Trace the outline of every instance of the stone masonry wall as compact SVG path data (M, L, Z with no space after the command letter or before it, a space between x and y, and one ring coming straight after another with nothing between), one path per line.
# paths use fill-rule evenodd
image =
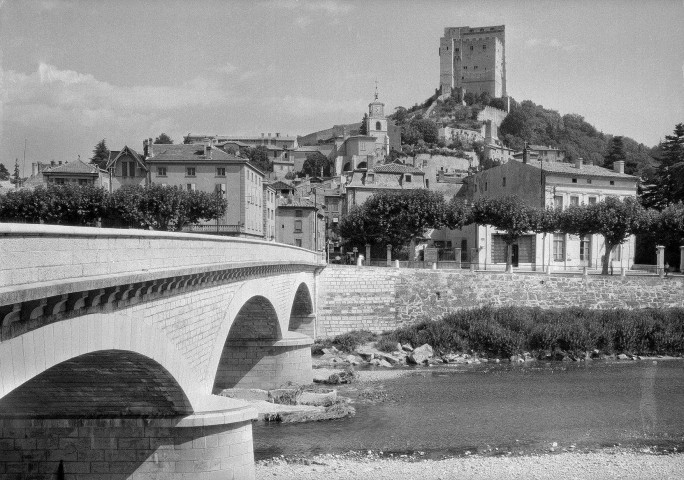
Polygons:
M576 306L600 309L662 307L684 307L684 278L678 277L661 278L649 276L599 276L524 274L510 274L483 272L383 268L329 265L321 272L318 281L317 337L334 336L351 330L364 329L379 333L424 319L437 319L451 311L488 305L499 306L511 305L547 308L558 308Z
M35 480L51 480L57 478L68 480L88 480L92 479L175 480L195 479L202 480L254 479L254 474L251 421L221 425L182 427L151 425L147 419L103 419L81 420L72 419L56 420L0 419L0 479L29 478ZM61 461L64 477L58 476ZM157 425L165 421L156 419Z

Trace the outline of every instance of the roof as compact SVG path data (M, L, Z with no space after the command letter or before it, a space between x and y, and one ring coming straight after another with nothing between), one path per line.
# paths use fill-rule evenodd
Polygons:
M277 136L273 135L269 136L255 135L211 135L193 134L189 133L185 138L204 138L225 139L225 141L241 140L254 141L268 140L291 141L296 141L298 137L294 136L289 136L281 135Z
M124 156L129 155L133 157L145 170L147 170L147 166L143 160L142 156L133 149L126 145L121 151L110 151L110 158L107 164L107 168L110 168L112 164L116 163L120 156Z
M563 151L565 150L553 147L540 145L528 145L529 150L548 151Z
M153 156L146 158L147 163L164 162L185 162L189 161L196 162L227 162L232 161L242 163L247 163L247 159L242 158L229 154L218 148L211 148L209 156L205 156L204 151L204 144L153 144Z
M404 165L404 164L391 163L373 167L374 172L379 173L385 173L408 174L424 174L424 172L416 167Z
M95 165L87 164L79 159L77 160L43 170L42 174L69 174L92 175L99 175L101 170Z
M296 197L298 198L281 198L278 203L278 207L304 208L317 208L314 202L306 198Z
M549 173L564 174L575 176L579 175L583 176L604 177L612 177L637 180L637 177L630 175L616 172L606 168L593 165L584 164L581 169L576 168L574 163L558 162L541 162L533 160L529 160L528 165L537 169L543 169L544 171Z
M281 180L278 180L272 183L271 184L271 185L274 189L279 190L288 189L295 190L295 187L291 184L288 183Z

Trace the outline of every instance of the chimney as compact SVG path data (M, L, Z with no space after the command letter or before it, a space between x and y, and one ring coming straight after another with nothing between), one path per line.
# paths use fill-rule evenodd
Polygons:
M211 152L211 140L209 139L204 139L204 155L206 158L210 158Z
M529 162L529 151L527 147L527 145L526 144L523 150L522 160L524 164L528 164Z
M580 157L579 157L575 159L575 167L578 169L582 169L583 163L583 159Z
M50 166L53 167L56 165L56 162L53 160L50 161Z
M143 156L146 157L148 156L148 141L149 140L145 139L143 141Z
M264 142L264 137L265 135L262 131L261 136L261 143L263 146Z
M269 131L268 136L268 145L271 145L271 134Z
M62 165L62 161L60 161L59 160L58 165Z
M280 133L278 132L276 132L276 138L279 138L280 137Z
M624 161L622 160L618 161L615 161L614 164L614 171L618 173L624 174Z
M154 156L153 151L153 140L152 138L148 138L148 152L147 157L152 157Z

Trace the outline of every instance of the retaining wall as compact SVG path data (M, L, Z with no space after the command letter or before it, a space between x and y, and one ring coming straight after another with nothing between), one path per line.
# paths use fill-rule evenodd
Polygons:
M513 305L546 308L558 308L576 306L599 309L663 307L684 307L684 277L626 276L590 276L559 274L511 274L483 272L407 269L329 265L321 273L318 279L317 337L334 336L354 329L364 329L379 333L412 323L423 318L436 319L451 311L488 305L497 306Z

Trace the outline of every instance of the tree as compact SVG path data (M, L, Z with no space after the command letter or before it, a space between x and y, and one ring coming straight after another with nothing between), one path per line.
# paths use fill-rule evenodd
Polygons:
M566 209L561 215L562 230L566 233L581 235L598 234L603 235L605 242L605 254L602 260L602 274L607 276L609 269L611 254L614 248L624 242L631 235L647 231L652 224L652 215L644 209L636 199L629 197L621 200L616 197L608 197L599 203L583 206L576 206Z
M154 143L155 144L173 144L173 140L165 133L161 133L158 137L155 138Z
M109 159L110 152L106 145L105 139L103 139L96 144L93 151L93 155L90 160L92 164L96 164L100 169L105 169Z
M255 147L246 149L246 155L249 160L249 162L262 171L262 172L267 173L272 171L272 164L269 157L269 152L268 147L261 145Z
M614 136L611 141L609 147L608 152L604 159L604 167L609 169L613 169L615 161L625 161L626 159L625 151L622 136Z
M419 119L411 122L412 125L420 132L421 136L425 143L432 144L436 144L439 137L438 132L438 128L435 122L429 119Z
M416 238L421 237L428 228L441 228L446 225L447 208L442 194L424 189L398 191L385 191L374 194L362 205L343 218L340 224L340 234L348 245L360 248L364 247L366 243L383 246L392 245L393 252L398 253L403 247Z
M0 180L4 181L9 180L10 176L10 174L4 164L0 163Z
M15 163L14 172L11 181L14 185L19 186L21 185L21 179L18 161L18 159L15 159Z
M307 155L301 171L303 175L328 177L331 173L331 162L326 156L319 152L315 152Z
M369 119L367 113L364 113L361 124L359 130L359 135L368 135L368 123Z
M672 203L684 201L684 123L676 124L673 135L665 136L666 140L658 147L660 164L654 174L647 178L642 202L647 206L661 209Z
M533 207L529 206L515 196L494 198L481 198L472 205L472 219L474 223L491 225L502 232L502 237L506 245L506 272L512 272L512 244L521 236L534 230L539 227L538 216Z

